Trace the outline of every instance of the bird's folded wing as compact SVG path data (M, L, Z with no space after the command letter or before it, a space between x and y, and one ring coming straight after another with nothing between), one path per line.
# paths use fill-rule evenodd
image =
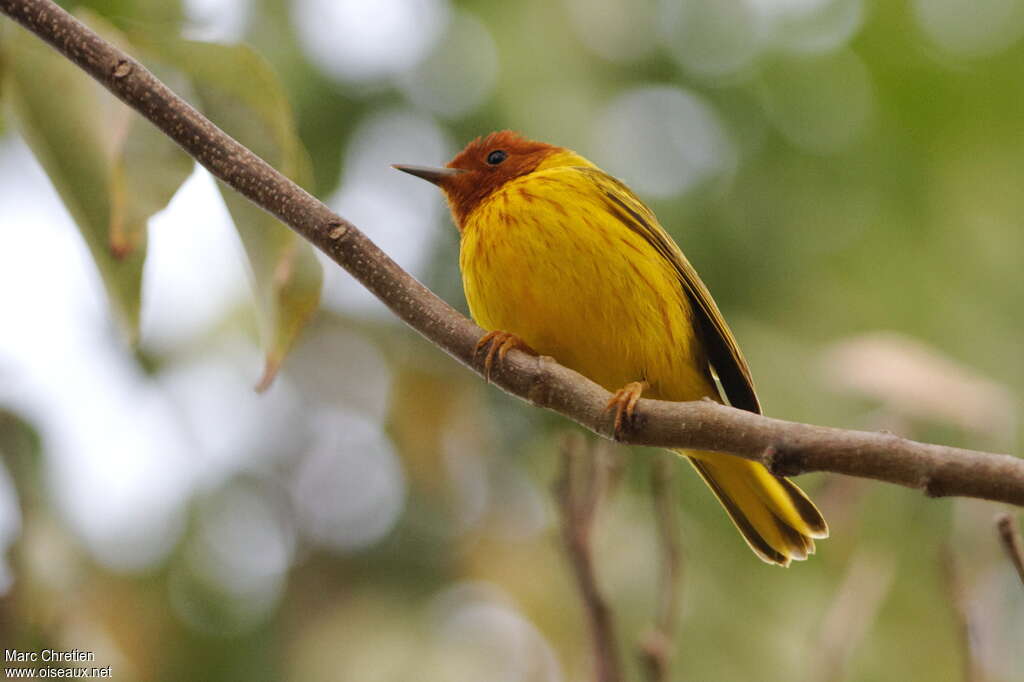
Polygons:
M673 266L679 277L682 286L693 304L696 324L710 363L718 377L731 406L757 413L761 412L748 364L743 356L733 335L706 286L680 249L666 232L652 212L620 181L596 168L578 167L579 171L590 177L605 198L608 209L630 229L642 237Z

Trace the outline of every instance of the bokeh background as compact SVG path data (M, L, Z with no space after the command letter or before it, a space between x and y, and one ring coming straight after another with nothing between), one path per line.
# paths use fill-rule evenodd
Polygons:
M390 162L441 164L472 137L503 127L576 149L631 185L656 211L713 290L748 356L768 414L794 420L878 430L968 447L1018 452L1024 376L1024 0L292 0L96 0L61 4L119 29L132 45L177 38L250 44L271 66L308 157L306 185L451 303L465 311L457 268L458 238L436 189L389 169ZM486 680L551 682L588 679L592 669L582 611L560 546L551 488L567 423L490 388L399 323L336 267L324 261L322 301L268 392L253 392L264 366L248 263L222 196L208 173L196 169L150 221L138 342L129 343L82 237L6 107L0 130L0 647L89 649L122 680ZM894 486L824 475L800 478L831 522L833 535L811 560L783 571L757 562L704 486L681 463L677 486L685 569L674 678L690 680L958 680L970 656L979 681L1024 680L1024 593L995 538L992 503L934 499ZM599 578L615 611L624 659L636 680L634 645L654 617L659 556L646 472L662 452L623 448L624 480L600 511L595 546ZM10 44L23 32L4 19L0 39ZM18 53L7 49L0 70L11 72Z

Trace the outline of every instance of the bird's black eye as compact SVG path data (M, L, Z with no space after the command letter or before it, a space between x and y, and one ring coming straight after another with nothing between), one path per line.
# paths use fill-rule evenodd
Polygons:
M507 157L507 153L503 150L495 150L489 153L486 160L488 164L493 165L497 165L503 162Z

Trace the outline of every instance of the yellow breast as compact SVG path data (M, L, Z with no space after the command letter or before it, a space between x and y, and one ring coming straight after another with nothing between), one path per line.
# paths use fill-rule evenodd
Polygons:
M514 332L538 352L549 355L612 391L631 381L646 380L652 385L647 396L675 400L687 400L715 394L702 350L692 327L690 306L674 269L654 247L613 213L591 177L573 166L562 166L536 171L507 184L479 205L463 226L460 260L465 292L473 318L485 329Z

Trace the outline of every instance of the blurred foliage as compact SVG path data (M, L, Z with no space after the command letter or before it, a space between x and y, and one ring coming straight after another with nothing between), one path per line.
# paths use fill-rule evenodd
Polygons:
M192 171L193 163L172 141L130 111L70 63L24 30L11 30L16 39L7 43L12 54L14 90L9 97L25 136L85 236L117 312L133 343L138 335L147 219L165 206ZM174 31L152 33L177 13L162 5L157 17L146 11L139 12L148 29L136 32L134 44L90 11L79 11L79 19L124 50L157 59L153 68L164 81L187 94L195 94L207 115L245 145L294 180L308 187L311 183L309 162L295 131L286 97L269 65L250 48L182 40ZM247 252L256 291L267 364L259 386L268 387L301 329L318 306L322 275L311 246L275 219L232 190L221 189ZM83 149L78 155L62 153L69 148Z
M667 1L302 0L207 1L98 0L63 3L118 40L230 133L341 210L354 187L367 198L349 216L390 250L424 242L409 267L462 310L455 235L436 195L387 174L386 162L438 164L474 136L505 127L574 148L636 187L698 267L741 340L769 413L788 419L901 433L967 447L1017 451L1021 436L1024 216L1024 1ZM234 307L201 334L170 347L141 338L147 385L174 405L175 428L191 439L190 490L156 559L130 571L110 558L110 545L132 557L132 537L97 546L57 491L61 434L48 410L0 412L0 452L18 501L18 525L6 538L13 582L0 603L0 638L5 646L90 649L125 680L582 680L591 674L585 623L557 538L549 491L563 419L531 409L483 384L371 305L352 305L327 270L324 308L297 334L318 301L320 271L311 252L273 220L223 191L254 275L271 367L294 345L276 386L258 401L245 390L255 376L236 350L249 321ZM974 606L974 653L989 682L1023 680L1024 593L996 543L989 503L926 499L902 488L820 475L801 480L831 522L832 534L811 560L784 571L757 562L699 479L678 475L686 558L676 675L679 680L958 679L965 651L939 555L950 547ZM166 203L184 175L181 154L25 33L2 21L0 98L49 176L89 246L119 315L137 321L146 218ZM624 483L599 516L596 563L627 651L653 619L658 566L646 471L660 451L630 450ZM118 261L109 250L116 214L132 254ZM396 139L380 137L378 122L408 121ZM210 37L249 46L196 42Z
M173 64L191 78L194 91L206 114L233 137L301 186L312 186L308 157L298 139L285 95L269 65L248 46L219 44L142 36L139 41L147 51L166 63ZM319 304L322 274L310 245L276 219L230 188L219 185L222 195L236 225L248 258L256 289L264 344L267 349L266 367L259 386L268 387L300 331Z
M175 157L161 161L161 148L175 145L148 131L127 108L117 102L60 55L28 33L6 27L12 39L5 41L10 68L6 96L18 120L21 131L50 177L80 229L102 275L113 309L130 337L136 338L141 306L142 265L145 259L145 225L150 215L164 206L189 172ZM152 170L153 181L136 188L126 186L134 179ZM113 40L113 32L108 29L104 33Z

